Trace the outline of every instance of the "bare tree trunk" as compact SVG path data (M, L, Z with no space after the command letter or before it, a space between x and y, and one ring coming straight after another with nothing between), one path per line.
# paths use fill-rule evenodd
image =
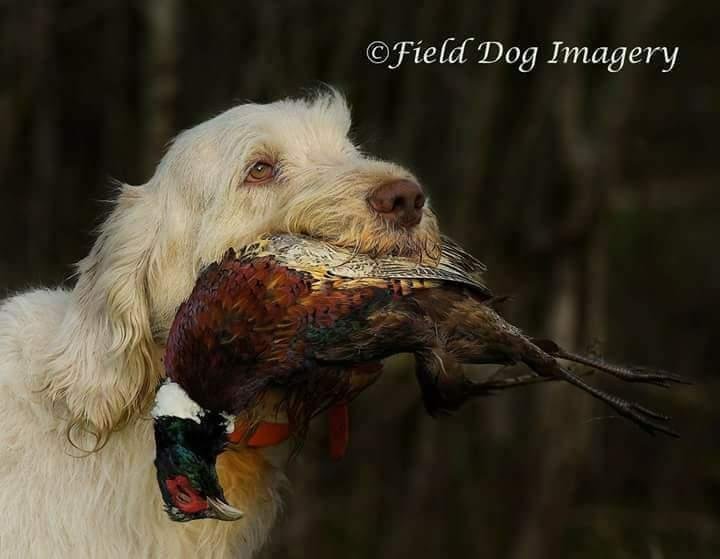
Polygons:
M180 0L156 0L144 4L144 14L146 19L148 43L146 57L144 103L144 136L142 160L145 173L150 174L162 156L166 145L173 135L175 119L175 108L177 93L177 77L176 72L178 41L178 29Z
M439 456L438 447L438 430L437 421L431 420L425 417L420 420L415 436L412 464L413 468L408 474L405 491L399 504L391 524L392 528L389 532L389 537L381 549L383 557L390 559L401 559L417 556L416 547L420 541L425 542L426 538L416 533L417 517L423 513L432 485L428 480L439 478L437 470Z
M549 387L542 395L542 402L537 402L536 417L539 443L535 450L538 467L535 477L530 481L527 512L516 538L510 556L514 559L538 559L557 555L557 544L568 517L576 483L575 476L581 469L587 438L587 425L579 421L580 417L587 416L591 406L590 399L578 395L574 387L566 386ZM556 291L551 295L551 305L547 321L547 332L560 344L566 347L574 347L577 342L577 333L582 326L578 323L581 315L579 294L581 278L578 257L568 256L560 260L557 269Z
M55 13L55 6L53 1L38 2L33 3L31 21L32 35L35 39L32 55L33 67L33 90L34 108L32 119L31 141L33 158L29 201L28 199L26 254L27 270L33 270L33 278L43 278L47 269L50 248L55 191L53 184L59 171L57 165L57 96L54 90L56 74L54 57L53 28Z
M105 17L106 30L103 36L103 85L104 89L103 100L103 168L111 172L116 172L117 167L130 159L130 155L136 155L132 150L143 148L127 140L133 136L132 128L133 116L128 101L129 86L128 82L129 62L128 57L129 13L130 8L124 4L113 4L108 8Z

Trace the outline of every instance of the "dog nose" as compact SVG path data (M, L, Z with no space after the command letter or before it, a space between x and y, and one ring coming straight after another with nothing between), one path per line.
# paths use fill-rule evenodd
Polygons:
M381 214L387 219L408 228L420 223L426 198L420 185L410 180L398 180L384 184L374 191L369 199L369 203L374 210Z

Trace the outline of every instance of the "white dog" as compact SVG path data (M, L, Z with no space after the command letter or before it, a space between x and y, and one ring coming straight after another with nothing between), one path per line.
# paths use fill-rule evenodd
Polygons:
M79 263L75 288L28 291L2 302L0 309L0 556L4 557L120 557L250 557L263 543L278 511L283 475L259 449L224 453L217 467L229 500L247 513L237 522L206 520L175 524L166 517L155 478L153 433L148 411L162 373L163 342L178 305L189 295L199 270L233 246L239 246L268 231L283 231L308 234L369 253L418 255L439 242L436 222L414 177L399 166L365 157L347 138L351 118L344 100L335 91L300 100L286 100L266 105L240 105L178 136L147 185L121 187L117 201L89 255Z

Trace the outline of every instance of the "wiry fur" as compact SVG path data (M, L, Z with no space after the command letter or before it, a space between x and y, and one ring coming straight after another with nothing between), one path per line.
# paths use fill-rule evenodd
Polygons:
M247 513L244 519L230 524L209 520L180 524L166 519L154 477L152 427L148 414L155 388L163 373L161 361L164 340L177 306L189 295L200 268L220 258L228 247L243 245L260 234L273 231L307 233L367 252L420 255L435 250L438 242L437 226L430 209L412 234L390 228L369 209L367 195L386 181L413 177L397 165L367 158L346 138L351 119L345 102L335 91L304 100L287 100L267 105L240 105L178 136L147 185L123 186L90 254L78 264L78 281L73 290L39 290L18 295L0 304L0 465L0 549L6 557L248 557L262 545L277 513L283 474L255 449L224 454L218 467L229 501ZM271 159L278 163L278 178L268 185L253 186L242 184L248 168L258 159Z

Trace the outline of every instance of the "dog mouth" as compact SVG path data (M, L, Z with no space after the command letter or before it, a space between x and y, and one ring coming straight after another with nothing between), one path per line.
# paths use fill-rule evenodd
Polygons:
M399 256L425 261L438 259L440 254L441 238L437 217L432 209L426 205L421 209L421 215L411 222L392 211L381 212L375 209L364 199L357 198L346 201L323 199L294 204L290 207L274 233L286 233L305 236L334 245L352 253L364 254L374 257Z
M428 209L427 214L418 225L407 227L377 217L364 223L347 222L345 228L319 228L315 229L299 227L294 227L288 232L305 236L349 251L353 254L365 254L374 258L392 256L409 258L422 262L437 262L441 254L441 238L434 214Z
M378 239L373 239L369 242L360 241L350 242L342 238L322 236L313 238L352 252L352 254L365 254L372 258L389 257L398 257L409 258L419 263L436 262L440 259L441 248L440 244L425 238L418 238L409 233L400 231L389 242Z

